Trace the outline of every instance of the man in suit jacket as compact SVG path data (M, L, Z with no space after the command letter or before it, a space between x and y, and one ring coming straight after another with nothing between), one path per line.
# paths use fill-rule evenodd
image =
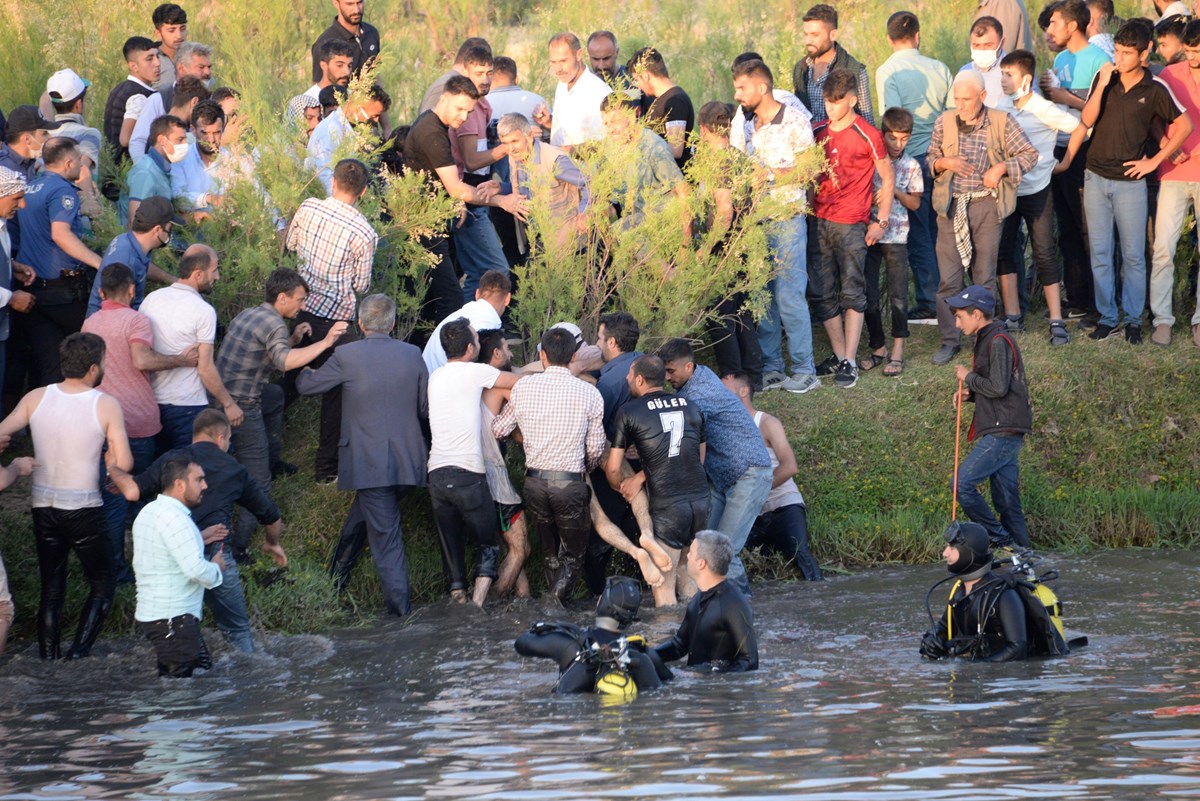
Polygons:
M428 417L427 388L428 374L419 348L391 338L396 312L395 303L384 294L366 296L360 304L358 322L365 339L338 348L318 370L306 369L296 378L296 388L303 395L316 395L340 386L342 391L341 428L338 469L338 489L358 491L338 547L360 538L363 526L372 551L388 611L399 616L410 612L409 584L400 520L400 500L408 490L425 484L427 452L421 421Z

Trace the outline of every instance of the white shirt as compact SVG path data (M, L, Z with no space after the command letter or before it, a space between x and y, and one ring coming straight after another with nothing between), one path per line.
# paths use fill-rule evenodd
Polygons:
M163 103L163 96L157 92L147 97L139 113L136 124L130 138L129 151L133 163L140 161L145 155L148 148L148 140L150 128L154 120L166 113Z
M1169 5L1163 12L1159 19L1161 21L1177 15L1191 17L1192 13L1188 6L1180 0L1177 0Z
M223 148L210 165L205 165L198 147L192 142L187 154L181 162L172 165L170 176L173 198L184 198L188 208L195 210L206 210L210 207L209 196L223 194L223 189L218 184L216 176L221 164L221 159L228 153Z
M545 104L545 99L535 93L526 90L517 85L502 87L493 87L487 96L492 109L491 119L496 120L508 113L520 113L532 122L534 109L539 105Z
M1071 133L1079 124L1079 116L1033 92L1029 97L1025 106L1019 110L1014 107L1010 111L1040 155L1038 162L1023 175L1017 190L1017 196L1033 195L1050 184L1053 169L1057 162L1053 155L1058 133Z
M174 498L162 493L139 513L132 526L134 549L132 564L137 579L135 620L147 622L173 618L185 614L201 617L204 590L221 585L223 577L217 565L204 559L202 536L186 506Z
M440 340L440 333L445 324L454 320L467 318L476 332L501 328L502 322L494 307L484 299L477 299L466 304L459 310L453 313L440 322L430 337L422 354L430 376L439 368L448 362Z
M144 107L148 96L140 94L134 94L127 100L123 115L123 119L132 119L136 121ZM126 79L136 83L154 92L154 87L150 85L130 74Z
M315 83L302 94L319 101L321 88L319 84Z
M753 122L748 120L741 105L737 104L735 113L731 121L730 134L730 145L737 149L746 152L746 143L753 135ZM794 93L783 89L772 89L773 98L777 101L800 112L807 119L811 121L812 114Z
M332 194L333 166L333 156L341 142L352 130L342 108L338 109L320 122L313 132L308 143L305 167L310 170L315 171L327 194Z
M154 350L165 355L178 355L196 343L212 345L215 341L217 318L215 310L191 285L179 282L149 293L138 310L150 318L154 334ZM179 367L173 369L151 372L150 377L157 402L164 405L187 406L208 406L208 397L196 367Z
M444 467L456 467L480 474L486 474L481 435L481 397L483 390L494 386L501 372L490 365L470 362L452 361L430 375L428 386L429 416L432 444L428 465L430 471Z
M613 91L604 81L586 68L571 88L564 82L559 82L555 93L550 143L555 146L574 146L586 141L604 138L604 129L599 104Z

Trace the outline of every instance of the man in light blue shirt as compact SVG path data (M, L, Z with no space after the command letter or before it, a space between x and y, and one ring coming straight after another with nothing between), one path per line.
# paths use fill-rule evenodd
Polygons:
M155 120L151 127L151 140L154 144L147 152L146 157L137 162L127 175L125 188L118 200L119 222L128 228L136 217L138 206L145 200L154 196L170 198L172 194L170 174L173 164L177 164L185 158L190 147L187 140L186 125L183 120L168 114Z
M219 161L227 152L220 146L225 129L226 116L220 104L210 99L196 104L191 116L192 132L194 147L189 148L187 156L171 170L170 176L174 198L181 198L184 208L196 214L198 219L210 212L214 203L218 203L225 190L213 176Z
M365 97L347 99L342 106L322 120L314 130L309 140L305 165L308 169L315 171L327 194L332 194L333 169L339 158L335 158L340 148L343 139L353 131L354 127L365 124L378 125L382 116L390 108L391 100L381 87L374 85L368 91ZM347 150L340 155L346 157L354 157L358 153Z
M137 581L136 621L156 650L159 675L174 678L190 677L197 666L206 669L212 665L199 628L204 591L221 585L225 566L223 555L219 550L209 562L203 556L204 540L189 511L198 506L207 488L203 469L187 455L165 461L161 471L163 492L142 510L133 524L134 557L133 565ZM219 526L208 530L219 540L227 533Z

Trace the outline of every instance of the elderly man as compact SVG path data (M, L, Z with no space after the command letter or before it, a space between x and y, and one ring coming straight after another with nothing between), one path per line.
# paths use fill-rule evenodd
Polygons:
M22 175L7 168L0 167L0 380L4 377L7 345L10 332L10 311L28 312L34 301L33 295L23 290L12 288L15 266L12 257L11 241L7 224L25 204L26 181ZM0 413L4 412L0 401Z
M166 113L175 106L175 88L183 77L190 76L197 78L206 87L210 84L212 76L212 47L194 42L183 42L175 53L176 80L175 84L149 96L139 114L137 122L130 136L128 148L130 156L135 163L141 160L154 145L154 139L151 135L150 128L154 121Z
M1008 112L985 108L984 79L974 70L963 70L954 78L953 91L956 109L943 113L935 123L928 155L929 167L934 178L933 207L938 216L937 253L940 277L936 308L943 344L931 359L935 365L947 365L960 350L958 330L945 299L964 289L964 270L970 270L973 283L984 285L996 294L996 267L1002 222L1015 208L1016 190L1023 175L1036 165L1039 155L1018 123ZM994 160L990 153L1000 154L1002 160Z
M555 93L553 114L544 104L535 109L534 120L542 129L551 131L550 143L569 151L585 142L603 138L605 134L600 103L613 92L604 81L589 70L584 61L584 50L577 36L566 32L554 35L549 42L549 60L553 74L559 81Z
M427 457L421 423L430 416L427 395L428 374L417 347L391 338L396 316L396 305L387 295L375 294L362 299L357 322L365 338L338 348L318 370L306 369L296 377L296 388L303 394L318 394L341 388L341 437L337 470L338 488L357 491L342 537L364 525L389 613L400 616L410 613L409 581L401 528L400 501L409 490L425 485Z
M497 128L501 143L507 147L511 180L507 185L502 184L502 194L513 193L527 200L546 204L557 235L552 243L545 243L559 249L573 248L579 237L586 233L586 214L590 201L589 183L569 155L562 149L541 141L534 136L532 126L526 117L518 113L509 113L500 118ZM519 223L517 227L519 244L522 253L528 253L528 234L526 226Z

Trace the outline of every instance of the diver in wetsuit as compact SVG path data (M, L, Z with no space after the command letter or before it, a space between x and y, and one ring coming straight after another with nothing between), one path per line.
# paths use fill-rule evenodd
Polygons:
M948 569L957 579L948 602L947 611L933 629L924 635L920 648L921 655L932 660L963 656L974 661L1002 662L1026 659L1028 655L1026 608L1017 590L1004 577L993 574L988 531L978 523L951 523L945 532L946 546L943 553Z
M597 604L595 624L585 629L568 623L538 623L514 642L515 649L522 656L548 658L558 661L560 677L554 691L558 693L587 693L606 690L604 684L605 676L615 669L617 673L626 672L638 690L654 689L673 677L672 673L654 653L646 649L644 638L624 636L623 630L636 619L641 600L641 589L636 581L623 575L608 578Z
M756 670L758 666L758 651L752 611L746 596L734 585L726 580L726 573L734 554L731 542L725 534L712 530L703 530L696 533L688 552L687 571L699 590L688 603L684 619L673 638L653 649L665 663L687 657L688 667L705 666L716 672L740 672Z

